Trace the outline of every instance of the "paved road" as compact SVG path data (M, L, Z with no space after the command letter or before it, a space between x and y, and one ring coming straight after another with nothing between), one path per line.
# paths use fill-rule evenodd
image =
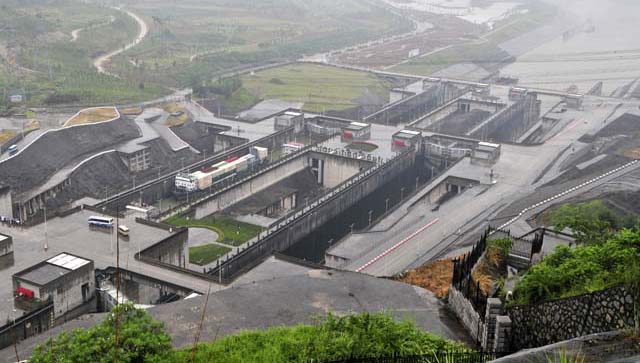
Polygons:
M41 224L27 229L13 228L0 224L0 233L11 235L13 239L15 265L0 272L0 319L4 319L11 313L10 309L13 305L4 303L12 299L11 275L63 252L67 252L93 260L96 268L102 269L116 265L115 245L115 235L104 230L90 229L87 224L88 216L98 214L86 210L61 218L55 218L48 220L47 224ZM158 242L170 233L166 231L134 222L136 216L130 215L119 223L127 225L131 231L129 240L120 240L120 261L121 267L143 275L152 277L201 292L206 292L209 285L208 281L140 262L134 258L134 254ZM221 289L220 285L212 285L212 292ZM45 251L45 241L48 247Z
M122 11L132 18L138 23L139 27L139 32L136 38L130 43L121 48L101 56L94 60L94 66L99 73L103 73L112 75L104 69L104 64L108 62L112 58L121 53L137 45L144 40L144 39L148 34L148 27L144 20L136 14L128 10L124 10L116 7L114 9Z
M468 159L460 162L450 170L447 174L481 181L485 188L473 188L444 204L438 211L432 212L426 203L419 203L411 209L408 216L398 220L397 213L406 213L410 203L406 203L401 209L381 221L381 225L391 228L366 234L371 247L368 251L348 264L346 268L378 276L395 274L404 270L416 260L434 257L456 240L469 228L485 221L510 202L520 199L534 192L536 185L531 184L539 175L560 153L586 133L595 133L604 126L603 120L608 117L615 108L615 103L603 103L601 99L596 97L588 97L585 101L585 112L571 111L560 116L573 122L564 122L567 126L545 144L536 146L503 145L501 158L493 167L496 183L492 185L487 181L491 168L471 164ZM628 102L617 110L612 118L627 111L637 109L638 101ZM343 243L352 243L357 245L362 236L357 234L346 239ZM412 235L414 236L397 248L385 255L385 251ZM419 229L437 218L438 222L425 229ZM559 162L571 155L561 154Z

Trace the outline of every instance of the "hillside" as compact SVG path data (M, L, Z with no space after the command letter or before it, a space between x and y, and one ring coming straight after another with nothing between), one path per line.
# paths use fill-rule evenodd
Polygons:
M93 65L94 58L120 47L133 39L138 31L138 26L132 18L120 10L95 4L75 0L23 1L7 0L0 8L0 88L4 95L17 93L24 94L30 105L53 105L62 103L95 104L118 102L130 102L155 97L165 92L161 87L141 84L139 80L124 79L98 74Z

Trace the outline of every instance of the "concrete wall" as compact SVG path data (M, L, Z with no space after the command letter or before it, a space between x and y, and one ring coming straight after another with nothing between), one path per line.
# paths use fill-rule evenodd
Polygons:
M0 216L12 217L13 215L12 199L11 190L8 186L4 188L0 188Z
M440 83L431 86L423 92L414 96L409 97L390 105L375 113L363 119L364 122L386 124L394 124L410 122L429 112L463 93L459 88L452 84L446 83Z
M540 117L540 101L537 101L537 93L530 93L521 99L489 119L481 126L469 132L469 136L482 139L488 139L500 142L515 142L533 126Z
M311 166L313 158L314 159L323 161L321 171L323 176L321 182L324 187L329 188L333 188L348 179L355 175L365 168L369 167L372 163L358 159L322 153L311 152L308 154L307 165Z
M306 167L306 157L301 156L248 180L246 182L224 191L215 194L210 198L195 207L195 218L199 219L220 211L258 192L263 190L276 183L302 170Z
M54 305L54 317L57 319L86 303L88 304L95 296L95 283L94 264L90 263L68 273L64 278L59 280L54 284L49 285L40 289L40 294L42 301L52 297ZM82 285L88 284L86 297L83 301L82 293Z
M505 107L505 104L498 103L466 98L459 98L450 101L439 107L418 120L409 125L411 127L417 129L424 130L450 115L459 110L463 110L468 113L472 110L480 110L494 113Z
M142 259L154 260L162 263L184 268L186 267L188 239L188 229L185 228L179 229L175 233L142 251L141 252Z
M0 234L0 270L13 266L14 262L14 258L13 243L12 237Z
M53 304L50 303L42 308L22 316L13 321L8 322L8 323L0 328L0 349L2 349L13 345L14 341L19 342L30 337L41 333L47 330L51 327L53 320Z
M346 182L330 193L315 201L305 208L285 217L274 226L267 231L265 236L230 259L223 262L220 267L214 269L209 272L212 276L218 276L218 270L222 268L221 276L228 281L254 266L270 254L283 251L321 227L327 222L392 180L398 175L414 165L415 155L413 151L409 151L382 165L378 165Z
M168 294L173 294L184 297L193 292L191 289L165 282L157 278L140 274L124 269L120 269L120 277L122 292L126 297L136 303L143 304L155 304L159 298ZM111 282L115 281L115 268L109 268L99 272L103 276L107 276ZM207 293L205 292L198 293Z

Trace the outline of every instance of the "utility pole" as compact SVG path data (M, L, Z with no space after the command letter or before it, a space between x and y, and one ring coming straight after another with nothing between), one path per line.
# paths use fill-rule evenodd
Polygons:
M389 198L386 198L385 201L385 215L388 211L389 201Z
M369 210L368 215L369 216L368 219L368 225L370 228L372 221L372 216L373 210Z
M46 205L44 205L44 223L45 233L44 231L45 236L44 251L47 252L48 250L48 239L47 220L47 216Z

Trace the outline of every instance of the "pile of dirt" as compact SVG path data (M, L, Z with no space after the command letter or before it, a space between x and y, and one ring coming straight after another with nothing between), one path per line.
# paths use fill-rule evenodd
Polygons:
M429 262L418 268L407 272L397 280L408 284L421 287L434 293L439 298L443 298L448 295L450 284L451 286L453 275L453 259L447 259Z

